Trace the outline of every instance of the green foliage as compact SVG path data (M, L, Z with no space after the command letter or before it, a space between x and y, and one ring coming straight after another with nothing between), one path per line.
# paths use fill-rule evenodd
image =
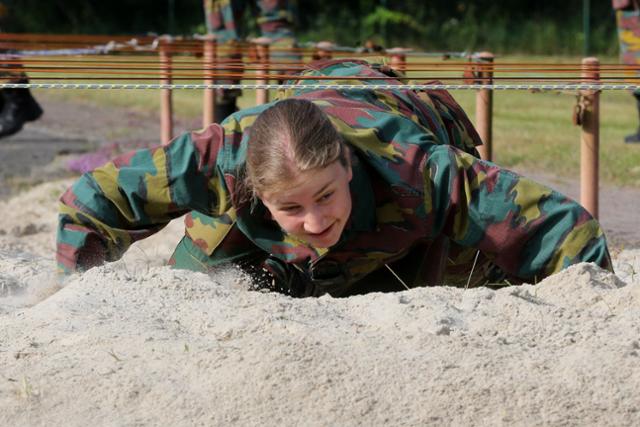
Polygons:
M584 0L547 1L527 2L520 0L476 0L472 1L452 0L352 0L297 0L298 19L296 33L301 41L331 40L343 45L359 46L367 39L372 38L387 46L402 46L431 51L474 51L489 50L496 53L562 54L583 54L584 41L582 8ZM202 0L113 0L107 1L67 0L9 0L3 2L10 11L1 24L2 31L15 32L89 34L135 34L160 33L191 34L204 31ZM591 54L615 54L617 46L614 15L609 1L591 1L590 40Z
M381 6L377 6L373 12L364 17L362 24L364 38L370 38L387 31L405 31L409 29L421 36L424 32L423 27L410 15L405 13L391 10Z
M85 34L127 34L168 33L171 26L176 34L191 34L194 27L204 22L204 15L202 7L202 0L138 0L134 2L129 0L92 1L82 0L11 0L2 2L8 7L8 13L1 25L2 31L11 32Z

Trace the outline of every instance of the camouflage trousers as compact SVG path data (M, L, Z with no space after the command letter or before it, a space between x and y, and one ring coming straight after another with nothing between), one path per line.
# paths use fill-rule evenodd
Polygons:
M285 0L261 0L257 1L237 0L204 0L203 4L207 29L208 33L214 35L219 45L218 62L223 65L220 71L240 74L245 70L239 65L243 63L243 51L240 41L247 37L249 26L244 18L246 9L251 9L262 36L270 39L270 60L285 63L295 63L301 60L300 55L291 51L298 46L292 31L293 15L289 2ZM233 102L242 94L240 89L217 90L216 99L220 102ZM217 81L224 84L237 84L240 80L234 79L226 79ZM223 69L225 64L234 64L227 70ZM255 62L257 58L248 57L248 62Z

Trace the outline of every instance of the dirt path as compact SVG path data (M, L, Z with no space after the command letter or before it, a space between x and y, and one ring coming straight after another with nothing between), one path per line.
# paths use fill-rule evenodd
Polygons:
M119 109L98 107L90 104L54 101L44 93L38 95L45 111L43 118L27 125L23 131L11 137L0 140L0 178L4 185L0 186L0 199L4 199L31 185L71 175L65 165L73 155L102 147L117 146L128 147L144 146L157 143L159 139L159 119L157 114L147 114ZM607 234L612 250L640 246L640 189L601 185L600 194L600 220ZM547 173L516 169L516 171L531 177L575 199L579 199L579 179L560 177ZM174 127L176 133L199 127L199 116L189 120L177 120Z
M37 97L45 112L42 118L35 122L26 124L22 131L10 137L0 139L0 179L3 184L0 188L0 201L32 185L64 177L71 176L67 168L67 162L79 154L113 146L130 147L147 146L159 142L159 115L121 109L99 107L89 103L61 102L50 97L46 93L39 93ZM173 131L177 134L188 129L196 129L200 123L200 117L193 120L176 120Z

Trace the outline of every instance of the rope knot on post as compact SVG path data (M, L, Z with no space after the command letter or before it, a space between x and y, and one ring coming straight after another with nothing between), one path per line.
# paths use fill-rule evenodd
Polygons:
M576 98L576 103L573 110L572 121L575 126L582 126L584 122L585 112L590 106L590 100L582 95L583 94L579 94Z

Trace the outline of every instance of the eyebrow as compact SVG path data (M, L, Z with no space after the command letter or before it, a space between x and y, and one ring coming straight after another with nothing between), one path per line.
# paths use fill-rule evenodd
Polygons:
M334 182L332 181L330 181L324 185L321 189L314 194L314 197L318 197L321 193L325 192L328 187Z
M328 187L330 187L333 183L333 181L329 181L320 189L313 195L314 198L319 196L321 194L326 191ZM275 202L281 207L292 206L298 205L297 203L284 201L285 202L277 200L279 201Z

